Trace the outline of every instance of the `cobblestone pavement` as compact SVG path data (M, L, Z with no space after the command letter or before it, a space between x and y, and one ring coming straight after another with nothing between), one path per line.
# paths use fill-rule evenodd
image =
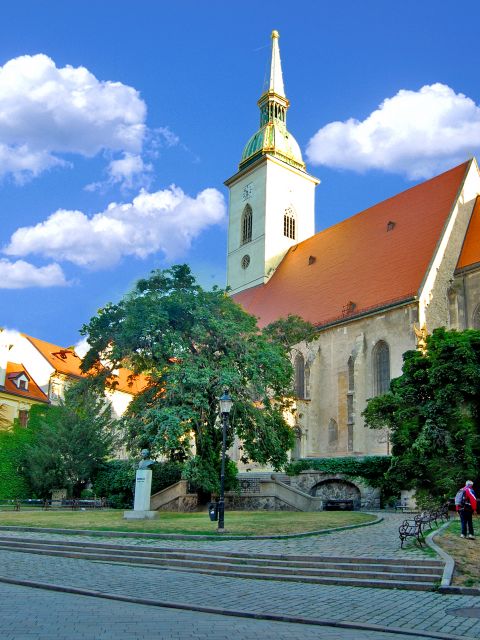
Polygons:
M260 621L111 601L76 595L48 592L0 583L1 638L80 638L141 638L145 637L166 638L228 638L233 628L238 638L250 638L253 632L259 632L267 638L322 638L391 640L394 629L436 632L467 638L480 638L480 619L453 615L446 610L468 607L480 608L480 597L444 595L432 592L418 592L281 582L213 576L163 569L5 551L0 551L0 577L29 580L125 596L150 598L158 602L217 608L260 615L269 614L377 625L390 629L391 633L306 626L291 623ZM315 536L277 540L182 540L115 538L1 531L0 535L18 535L44 539L66 539L175 548L209 549L261 553L379 557L426 557L416 548L399 549L398 525L406 517L402 514L385 514L384 522L368 527ZM23 619L20 636L15 629L15 619Z
M108 540L114 544L149 545L168 548L211 549L242 552L314 555L325 555L392 558L407 557L425 557L424 553L412 544L407 545L405 550L401 550L398 534L398 527L408 515L393 513L382 513L384 520L379 524L331 533L298 538L251 540L190 540L127 538L112 538ZM0 536L18 536L45 539L72 539L93 542L105 542L105 538L94 536L71 536L62 534L14 532L0 530ZM226 526L228 531L228 512L226 518Z
M447 610L466 607L480 608L480 598L472 596L442 595L432 592L420 592L319 585L221 577L153 568L121 565L67 558L62 558L0 550L0 577L29 580L134 597L143 597L169 603L182 603L193 606L218 607L229 610L261 614L274 614L382 625L389 629L400 628L417 631L425 630L445 633L467 638L480 638L480 619L446 614Z
M112 639L118 640L169 639L230 640L233 636L238 640L249 640L257 634L264 640L311 640L315 639L330 640L373 640L399 640L398 634L343 629L219 616L210 614L153 607L128 603L123 603L69 594L49 592L9 585L0 584L1 640L83 640ZM411 640L417 640L418 636L407 636Z

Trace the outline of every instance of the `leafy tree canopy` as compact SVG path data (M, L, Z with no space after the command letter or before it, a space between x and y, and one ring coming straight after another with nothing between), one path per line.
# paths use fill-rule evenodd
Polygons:
M53 489L65 488L75 497L79 497L89 480L93 480L102 463L110 453L113 445L116 421L113 417L110 406L102 395L85 380L66 388L64 401L55 406L36 405L31 408L28 430L33 435L31 443L24 449L22 471L35 494L42 497L49 497Z
M280 468L287 462L287 452L293 446L294 434L285 419L285 410L291 407L293 373L288 351L288 341L308 338L312 333L312 326L297 318L289 318L266 330L259 330L255 318L247 313L221 289L205 291L196 282L188 266L178 265L166 270L152 272L149 278L138 281L133 291L116 304L107 304L82 330L91 347L83 362L85 372L101 361L106 367L102 378L119 366L127 366L137 373L148 374L150 386L133 400L124 419L130 449L148 446L153 452L167 455L170 459L187 460L186 476L203 490L209 491L218 489L218 468L221 445L221 427L218 417L218 398L227 387L234 400L228 442L230 447L235 431L243 443L243 457ZM194 456L191 449L192 441L195 446Z
M372 428L389 427L391 431L392 461L387 477L400 488L416 488L417 492L444 498L452 496L467 477L477 478L480 459L480 331L468 330L462 332L450 331L440 328L427 338L427 353L424 357L418 350L404 353L403 373L399 378L392 380L389 393L370 400L363 414L367 425Z

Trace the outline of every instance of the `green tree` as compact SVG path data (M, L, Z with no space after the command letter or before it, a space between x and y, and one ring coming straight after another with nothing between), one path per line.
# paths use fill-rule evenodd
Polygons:
M232 445L234 433L243 441L243 457L280 468L287 462L288 451L293 445L294 435L285 418L285 411L291 407L293 372L288 350L288 341L312 336L312 325L295 318L289 318L270 330L259 330L255 318L247 313L221 289L205 291L197 284L187 265L178 265L166 270L153 272L150 277L139 281L133 291L116 304L106 305L82 330L91 346L82 365L86 371L108 360L110 366L100 372L98 378L108 385L108 372L122 365L149 376L150 384L129 406L124 422L130 448L134 450L145 446L174 460L187 461L185 475L200 489L207 491L217 490L222 436L218 412L218 398L226 386L234 399L227 445ZM195 443L195 455L191 455L191 441Z
M112 449L116 422L112 415L111 408L101 393L86 380L69 386L65 392L65 399L57 406L35 405L31 410L28 429L33 435L32 442L25 449L23 457L23 473L35 494L41 497L50 497L51 490L65 487L73 497L79 497L88 482L93 479Z
M386 477L399 488L415 488L418 494L445 498L451 496L466 478L478 476L480 457L480 332L473 330L458 332L441 328L434 331L427 341L427 352L425 356L417 350L404 353L403 373L399 378L392 380L389 393L370 400L363 414L367 425L372 428L388 427L391 431L392 453L391 465Z

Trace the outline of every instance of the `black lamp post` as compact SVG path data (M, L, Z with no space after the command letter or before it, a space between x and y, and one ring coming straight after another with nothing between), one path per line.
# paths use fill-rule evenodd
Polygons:
M219 399L220 414L222 419L222 451L221 466L220 489L220 496L218 506L218 532L224 533L224 492L225 470L226 440L226 436L227 432L229 415L233 402L228 393L228 389L225 389L224 393Z

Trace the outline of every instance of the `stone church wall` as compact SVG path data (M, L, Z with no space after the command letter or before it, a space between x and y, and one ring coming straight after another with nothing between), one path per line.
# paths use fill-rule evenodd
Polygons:
M400 376L403 361L402 355L405 351L416 348L416 341L412 326L417 320L416 304L411 304L329 328L321 332L318 339L309 344L301 344L296 347L303 355L310 372L309 376L310 400L297 400L297 421L302 435L298 457L333 457L338 456L387 454L389 450L386 434L365 428L361 414L366 405L366 400L374 395L372 353L376 344L381 340L388 344L390 353L390 378ZM348 361L351 356L354 362L353 419L353 437L349 438L347 402L348 388Z

